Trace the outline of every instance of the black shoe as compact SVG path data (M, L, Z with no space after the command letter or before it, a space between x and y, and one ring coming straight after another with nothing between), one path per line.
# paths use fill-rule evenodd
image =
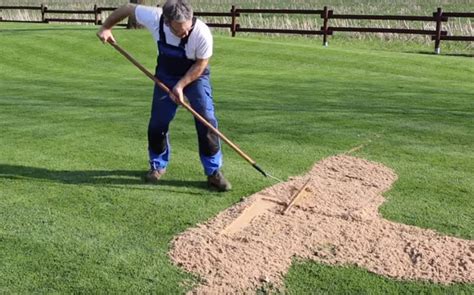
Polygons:
M165 174L166 170L164 169L158 170L153 169L149 170L145 176L145 180L147 183L158 184L159 181L161 177Z
M222 192L231 190L232 187L229 181L225 179L224 175L219 171L216 171L215 173L209 176L208 177L207 183L209 188L218 190L218 191Z

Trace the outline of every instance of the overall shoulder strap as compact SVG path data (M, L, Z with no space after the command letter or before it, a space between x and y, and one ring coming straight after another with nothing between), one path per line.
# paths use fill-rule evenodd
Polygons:
M159 31L160 41L166 43L167 43L166 41L166 37L164 31L164 18L163 13L160 18L159 25Z

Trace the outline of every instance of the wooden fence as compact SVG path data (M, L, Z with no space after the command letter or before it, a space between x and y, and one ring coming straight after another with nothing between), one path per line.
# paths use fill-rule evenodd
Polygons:
M474 41L474 36L454 36L448 35L448 32L442 29L443 23L448 22L449 18L474 18L474 12L444 12L439 8L429 16L387 15L363 15L337 14L325 7L321 10L268 9L242 9L232 6L230 12L195 12L195 16L222 17L228 17L228 23L216 23L208 22L207 25L211 27L224 28L228 28L233 36L240 32L265 33L299 34L304 35L319 35L323 36L323 45L328 46L328 36L332 35L336 32L382 33L410 34L431 36L431 38L435 43L435 53L440 54L440 44L442 40L451 41ZM49 9L44 5L38 6L0 6L0 10L37 10L41 15L41 20L33 21L4 20L0 15L0 22L18 22L41 23L61 22L90 23L97 25L102 25L102 11L114 11L116 7L99 7L95 4L92 10L69 10ZM303 30L283 29L261 28L247 28L240 25L238 19L242 14L252 14L317 15L322 19L323 26L318 30ZM330 19L359 20L398 20L408 22L416 21L431 22L435 23L435 30L424 30L400 28L345 27L337 26L330 26ZM80 14L89 15L92 17L87 19L77 18L61 18L53 17L58 14ZM127 24L118 24L125 26Z

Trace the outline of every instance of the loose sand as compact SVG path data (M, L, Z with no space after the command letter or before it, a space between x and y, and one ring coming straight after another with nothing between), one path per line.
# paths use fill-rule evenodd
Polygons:
M378 212L378 208L384 201L382 193L388 190L397 177L393 171L380 164L344 155L327 158L316 164L308 174L268 188L251 196L208 221L179 235L173 240L170 256L177 265L199 276L203 280L191 293L204 294L252 293L265 283L271 283L275 286L282 287L282 280L295 256L329 264L350 264L365 268L374 273L402 280L427 280L439 283L464 282L474 282L474 242L441 235L433 231L384 220ZM274 201L287 203L291 197L310 178L310 184L296 204L284 215L280 214L285 206Z

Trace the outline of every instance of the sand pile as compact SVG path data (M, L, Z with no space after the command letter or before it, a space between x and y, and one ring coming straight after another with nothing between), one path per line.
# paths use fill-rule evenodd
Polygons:
M348 156L334 156L317 163L308 174L268 188L249 197L205 223L188 230L174 239L170 255L174 263L188 271L196 274L203 280L193 292L199 294L251 293L267 282L281 288L283 278L295 256L329 264L353 264L367 269L372 272L398 279L417 280L421 279L440 283L474 282L474 242L440 235L433 231L383 220L377 210L384 200L382 193L388 190L397 177L390 169L379 164ZM287 203L294 192L303 186L307 179L311 179L308 187L295 206L285 215L280 214L284 206L268 199L276 199Z

